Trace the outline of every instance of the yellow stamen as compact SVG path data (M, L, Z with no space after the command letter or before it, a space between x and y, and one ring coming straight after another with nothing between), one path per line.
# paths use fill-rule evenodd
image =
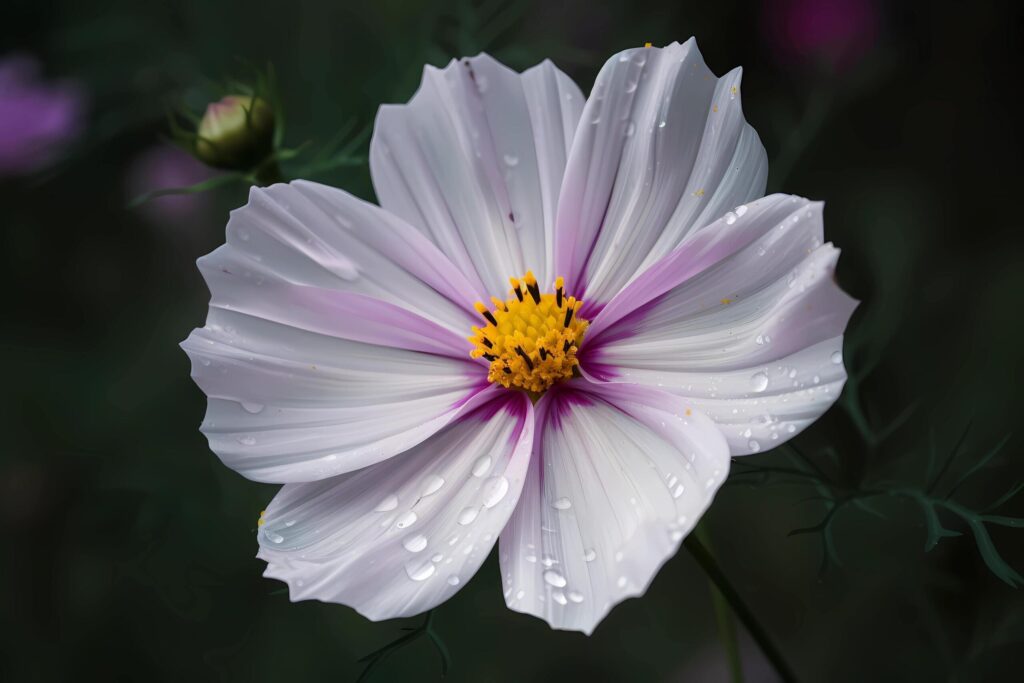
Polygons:
M259 520L258 518L257 525L258 527L262 527L265 523L265 518L266 510L262 510L260 513Z
M646 48L650 48L652 47L652 43L650 42L645 42L644 47Z
M564 278L558 277L554 284L555 293L542 293L532 270L520 279L510 278L512 298L505 301L492 297L493 311L479 301L473 306L488 323L483 327L472 327L473 334L467 338L474 346L470 354L473 358L484 358L490 361L489 380L508 388L514 387L537 393L542 392L558 381L571 378L578 363L576 356L589 322L579 317L583 302L564 294Z

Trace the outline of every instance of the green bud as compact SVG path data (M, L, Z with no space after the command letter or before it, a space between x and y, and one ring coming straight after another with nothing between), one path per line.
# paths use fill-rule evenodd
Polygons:
M195 154L203 162L214 167L233 170L249 170L264 161L273 150L274 113L269 104L259 97L233 95L224 97L220 101L209 104L200 122L195 143Z

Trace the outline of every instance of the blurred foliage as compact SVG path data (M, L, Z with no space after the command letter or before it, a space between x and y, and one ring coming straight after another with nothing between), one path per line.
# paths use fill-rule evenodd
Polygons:
M224 180L195 215L169 230L128 205L132 164L162 136L169 105L200 112L212 98L211 79L240 72L240 64L274 64L288 125L280 144L303 153L281 162L286 176L312 176L372 200L365 149L378 105L408 100L424 66L483 50L519 69L549 57L587 89L606 56L624 47L696 37L716 73L744 64L744 111L764 141L773 165L769 187L827 200L826 236L844 249L838 279L862 304L852 323L844 354L853 372L839 405L786 448L736 461L733 480L706 517L718 561L804 681L1002 681L1015 679L1024 631L1024 599L1012 588L1024 563L1017 519L1023 516L1019 435L1020 396L1024 236L1012 199L1021 181L1021 138L1011 92L1023 23L1017 5L930 5L925 9L878 3L880 32L858 63L838 72L782 56L763 26L784 2L630 3L426 1L247 3L10 0L0 27L0 51L39 56L50 76L77 79L91 95L89 127L62 162L31 178L0 179L0 282L8 293L2 348L6 356L0 461L0 523L10 559L0 564L4 640L0 679L356 680L365 668L358 658L393 639L395 623L372 624L345 607L288 601L255 559L254 522L275 489L243 480L219 464L196 429L205 407L176 343L204 318L208 294L192 262L222 242L226 211L244 202L248 181ZM560 632L503 606L494 557L458 595L433 613L430 627L452 650L448 680L723 680L727 675L709 591L695 564L684 554L666 564L644 598L619 605L591 638ZM419 617L398 655L381 655L374 677L399 680L434 677L437 653ZM741 632L740 654L748 680L773 680L764 659ZM818 575L818 546L788 532L812 529L831 570Z

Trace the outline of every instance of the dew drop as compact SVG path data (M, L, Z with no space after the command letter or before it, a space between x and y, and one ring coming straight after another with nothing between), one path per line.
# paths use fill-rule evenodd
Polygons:
M751 452L758 452L762 449L758 441L752 439L748 442L748 446Z
M565 595L562 591L554 591L552 594L552 599L556 602L561 605L566 605L568 601Z
M247 436L238 439L238 442L243 445L250 446L255 445L258 441L253 437Z
M406 564L406 572L411 579L415 581L423 581L429 578L435 573L436 569L433 563L428 561L417 564Z
M417 521L418 517L416 513L411 510L398 518L396 522L396 527L400 529L409 527Z
M504 160L505 164L510 167L514 167L520 162L517 156L509 154L504 154Z
M748 208L746 205L741 205L736 207L734 211L737 216L741 217L747 212Z
M458 586L461 582L460 577L453 575L447 579L447 583L452 586Z
M665 128L667 124L667 121L663 120L658 124L658 128Z
M425 549L428 543L427 538L421 534L420 534L406 538L403 542L403 545L407 551L416 553Z
M487 508L491 508L498 504L505 496L509 489L509 483L506 477L502 476L489 478L483 485L483 491L482 504Z
M247 412L251 414L257 414L263 411L265 407L263 404L252 402L241 402L242 408Z
M633 121L629 121L627 125L625 130L625 134L628 138L635 134L636 126Z
M552 586L559 588L564 587L568 581L558 572L552 569L549 569L543 573L543 577L546 583Z
M444 556L440 553L436 553L431 557L431 561L435 563L438 563L442 561L443 557Z
M672 492L673 498L679 498L684 492L684 486L680 483Z
M838 365L842 363L842 355L840 351L836 351L831 354L831 362Z
M726 213L724 218L726 224L730 225L735 223L737 219L737 214L731 212Z
M265 532L267 539L276 544L280 544L284 541L284 537L279 534L269 531Z
M752 390L759 393L765 391L768 386L769 382L767 375L763 372L758 372L751 376L750 381L750 385Z
M621 575L617 581L617 586L620 588L624 588L626 585L628 581L626 577Z
M596 557L596 551L593 549L589 549L585 551L584 559L588 562L592 562Z
M583 602L584 598L583 594L577 591L570 591L568 594L568 599L574 603L579 603Z
M481 457L475 462L472 470L472 474L477 477L484 477L491 468L491 457L486 455Z
M374 510L377 512L385 512L393 510L398 507L398 497L393 494L387 496L378 503Z
M794 424L790 423L791 424L788 424L786 428L788 433L793 433L796 431L796 427Z
M445 481L442 477L435 475L430 475L424 480L423 489L421 496L425 497L431 495L439 490L444 485Z
M479 512L477 508L473 507L467 507L460 512L457 520L459 524L464 526L472 523L477 517Z
M571 501L565 497L561 497L554 501L553 501L552 505L555 509L562 510L569 510L572 506Z

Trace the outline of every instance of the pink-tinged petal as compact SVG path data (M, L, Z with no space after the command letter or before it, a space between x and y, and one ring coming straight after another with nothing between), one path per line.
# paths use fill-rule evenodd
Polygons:
M744 121L739 94L740 68L718 78L706 67L693 38L682 45L674 43L664 48L636 48L613 56L602 69L586 105L568 162L556 221L555 272L566 277L572 291L586 302L585 317L590 317L648 266L669 253L688 235L712 222L733 206L763 195L767 172L766 155L755 131Z
M524 393L504 392L411 450L387 462L321 482L284 486L268 507L259 534L259 557L267 562L266 576L287 582L292 601L311 599L348 605L372 620L409 616L431 609L455 594L479 570L516 505L528 467L534 427L533 407Z
M857 302L840 290L833 274L839 253L831 244L822 244L822 204L777 194L738 208L690 239L626 288L595 320L580 358L584 374L594 380L646 384L677 394L714 419L728 439L733 455L742 455L776 446L809 425L837 399L846 377L841 358L842 334Z
M476 394L493 395L479 366L463 359L347 340L234 311L212 308L205 328L195 330L182 345L192 360L192 377L209 398L207 413L201 428L211 448L226 465L253 480L279 483L313 481L355 470L394 456L425 440L467 409L466 403Z
M642 594L663 563L675 553L682 539L692 529L727 476L729 461L728 445L712 421L696 412L687 401L654 389L620 384L594 384L582 379L554 387L538 403L534 451L520 501L501 538L500 557L506 601L510 608L545 619L553 628L591 632L612 607L624 599Z
M371 144L370 163L375 189L382 206L416 226L488 295L503 295L508 289L508 278L532 269L542 283L552 281L551 264L555 213L567 156L583 104L583 96L575 84L548 61L519 74L484 54L452 62L444 70L426 66L419 90L407 104L380 107Z
M412 226L383 210L342 191L305 180L263 188L253 188L247 205L232 212L227 226L227 244L198 261L209 282L213 298L261 300L268 284L276 282L369 297L410 311L462 339L470 325L480 322L471 305L484 294L473 288L459 270ZM352 316L350 327L359 327L359 316Z

